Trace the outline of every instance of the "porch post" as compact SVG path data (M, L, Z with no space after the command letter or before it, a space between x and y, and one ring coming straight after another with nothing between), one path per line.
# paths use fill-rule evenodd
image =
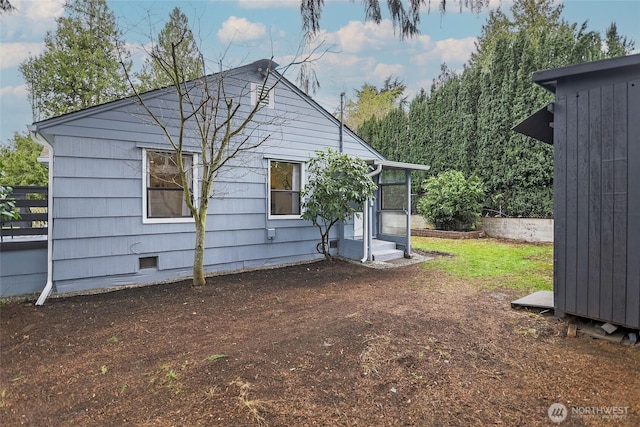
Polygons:
M406 228L406 242L405 257L411 257L411 213L412 209L411 196L411 172L409 169L405 169L406 178L407 199Z

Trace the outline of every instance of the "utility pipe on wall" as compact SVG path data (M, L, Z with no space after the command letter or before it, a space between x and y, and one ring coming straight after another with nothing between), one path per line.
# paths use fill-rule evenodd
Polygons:
M339 152L342 153L343 151L343 122L344 104L344 100L345 92L340 93L340 118L339 139Z

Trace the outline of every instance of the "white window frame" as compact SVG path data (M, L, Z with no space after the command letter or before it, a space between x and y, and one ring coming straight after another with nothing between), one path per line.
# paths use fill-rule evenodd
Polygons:
M142 148L142 214L143 224L181 223L194 223L194 219L193 216L186 217L164 218L153 218L148 216L147 194L148 170L148 160L147 151L172 153L172 150L167 150L148 148ZM199 179L198 172L199 168L198 163L198 157L196 153L190 152L184 152L183 155L191 156L192 162L192 194L196 208L199 200L198 185Z
M280 220L301 219L302 213L302 200L301 193L305 183L305 163L299 160L295 160L276 158L269 158L267 168L267 206L268 220ZM271 166L272 162L278 162L294 164L299 166L300 170L300 180L298 192L300 195L300 214L286 215L271 214Z
M265 98L261 103L264 108L274 109L275 105L275 88L264 85L261 83L251 83L251 105L256 107L259 97L259 91L270 90L268 94L268 98Z

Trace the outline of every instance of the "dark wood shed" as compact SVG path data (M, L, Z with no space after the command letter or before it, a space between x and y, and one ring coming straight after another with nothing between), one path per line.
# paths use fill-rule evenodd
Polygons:
M515 127L517 131L554 145L554 303L556 312L573 314L640 330L640 54L535 72L531 80L555 94L555 101L537 112Z

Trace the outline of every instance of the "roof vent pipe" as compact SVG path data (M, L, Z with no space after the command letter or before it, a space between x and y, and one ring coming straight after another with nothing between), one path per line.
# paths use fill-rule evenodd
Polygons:
M343 151L343 126L344 102L345 92L340 93L340 119L339 140L339 152L342 153Z

